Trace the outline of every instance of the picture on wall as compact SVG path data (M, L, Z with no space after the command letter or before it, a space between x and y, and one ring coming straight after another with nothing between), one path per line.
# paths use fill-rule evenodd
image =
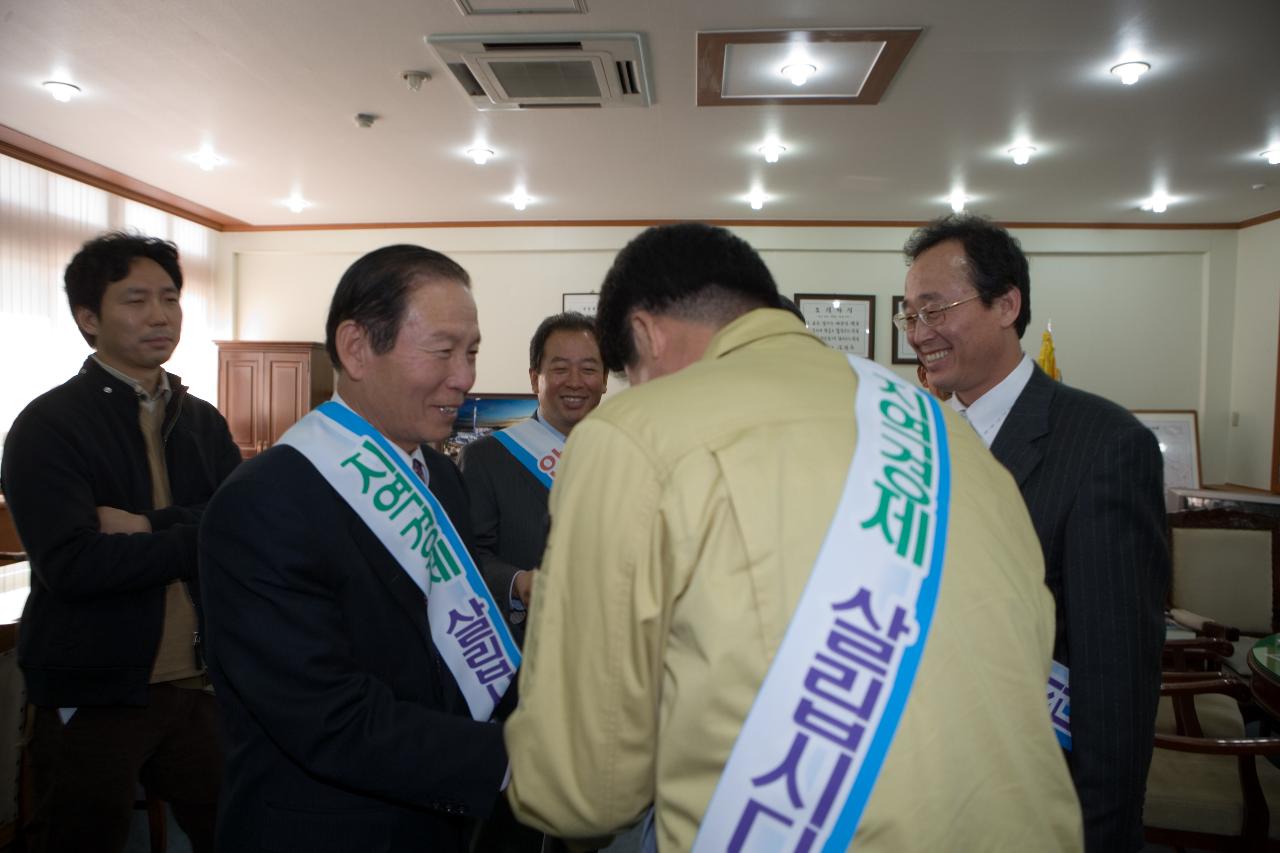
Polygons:
M892 364L918 364L919 360L909 342L905 332L900 332L896 324L891 324ZM896 316L902 313L905 297L899 295L892 297L892 316Z
M456 462L461 449L469 443L498 430L504 429L531 416L538 409L537 396L531 393L507 394L485 394L476 393L467 396L457 415L451 435L444 441L442 450Z
M1133 410L1134 416L1156 435L1164 461L1164 484L1166 489L1175 488L1200 489L1201 483L1197 413L1193 410Z
M871 295L821 294L798 294L794 298L810 331L834 349L870 359L874 359L874 335L875 297Z
M579 313L592 318L596 315L599 293L593 292L589 293L566 293L562 295L562 311Z

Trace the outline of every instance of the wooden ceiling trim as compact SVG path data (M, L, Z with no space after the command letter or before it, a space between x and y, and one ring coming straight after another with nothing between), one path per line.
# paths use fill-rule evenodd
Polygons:
M0 124L0 153L134 201L140 202L220 232L231 225L248 226L245 222L143 182L6 126Z

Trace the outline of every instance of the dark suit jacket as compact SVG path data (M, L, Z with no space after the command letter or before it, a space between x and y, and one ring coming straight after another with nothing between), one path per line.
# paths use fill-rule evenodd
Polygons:
M992 453L1010 470L1021 490L1044 552L1047 584L1056 602L1055 658L1070 668L1072 751L1067 755L1085 818L1086 849L1093 853L1137 850L1143 847L1141 817L1147 771L1151 756L1164 630L1162 615L1170 573L1162 482L1162 458L1154 435L1125 410L1100 397L1054 382L1037 367L991 446Z
M279 445L241 466L219 491L205 512L200 538L208 655L225 731L227 770L220 807L217 848L222 851L464 851L472 819L485 816L497 798L506 763L500 725L472 721L458 687L432 643L422 594L350 508L296 449ZM469 514L463 483L448 458L426 449L430 486L466 540Z
M513 623L509 607L512 578L517 571L534 569L540 565L545 548L549 525L548 510L549 490L510 453L495 437L487 436L464 447L460 460L460 467L470 495L478 564L482 574L507 618L515 639L522 645L525 625L521 614Z

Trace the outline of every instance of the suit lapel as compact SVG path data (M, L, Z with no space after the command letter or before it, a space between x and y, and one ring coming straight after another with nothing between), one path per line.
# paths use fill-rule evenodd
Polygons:
M1048 377L1035 365L1031 378L1015 402L990 448L991 453L1010 471L1020 489L1041 461L1043 453L1038 444L1038 440L1049 433L1049 409L1055 390L1055 382Z

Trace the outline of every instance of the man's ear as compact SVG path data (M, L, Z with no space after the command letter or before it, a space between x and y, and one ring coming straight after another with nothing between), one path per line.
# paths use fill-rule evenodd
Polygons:
M99 331L99 318L96 312L86 306L77 306L73 312L73 316L76 323L82 333L96 339Z
M646 357L649 361L654 362L658 361L666 349L669 342L666 334L666 330L655 315L643 309L637 309L632 312L629 321L631 327L633 343L638 355Z
M341 322L335 333L335 345L342 367L342 372L355 381L360 381L366 374L371 356L373 355L366 329L354 320L349 319Z
M1022 295L1020 290L1015 286L1008 289L995 300L992 306L1000 312L999 320L1002 327L1007 328L1015 326L1021 309Z
M539 372L535 369L529 369L529 375L532 391L536 396L539 392Z

